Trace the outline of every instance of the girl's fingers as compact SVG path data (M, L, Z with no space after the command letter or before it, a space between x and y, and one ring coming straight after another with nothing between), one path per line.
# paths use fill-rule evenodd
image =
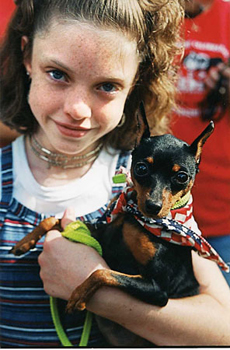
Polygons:
M61 220L61 225L63 229L70 223L74 221L76 221L75 211L73 207L70 207L66 209L64 213L63 218Z

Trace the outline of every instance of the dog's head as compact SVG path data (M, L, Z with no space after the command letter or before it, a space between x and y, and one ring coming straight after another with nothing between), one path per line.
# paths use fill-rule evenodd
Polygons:
M174 137L173 135L169 134L151 137L143 105L141 105L138 117L146 127L142 137L132 153L132 159L131 174L139 210L147 217L160 218L165 217L176 203L192 189L200 161L202 149L205 142L213 131L214 127L213 121L208 126L194 141L191 145Z

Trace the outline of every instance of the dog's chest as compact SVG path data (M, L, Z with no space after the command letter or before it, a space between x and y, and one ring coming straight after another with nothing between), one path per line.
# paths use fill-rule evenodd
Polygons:
M123 239L125 243L131 252L137 262L144 266L148 264L148 262L154 258L156 252L156 248L154 244L145 233L140 228L138 224L136 225L128 221L125 221L123 227Z

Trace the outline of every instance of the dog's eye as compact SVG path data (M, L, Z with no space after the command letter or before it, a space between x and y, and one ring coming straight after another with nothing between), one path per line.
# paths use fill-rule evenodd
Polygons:
M176 174L175 179L176 179L178 183L183 184L187 182L189 177L188 178L188 174L186 172L180 171Z
M140 176L144 176L148 175L149 171L149 169L146 163L142 162L138 162L135 166L134 171L136 175Z

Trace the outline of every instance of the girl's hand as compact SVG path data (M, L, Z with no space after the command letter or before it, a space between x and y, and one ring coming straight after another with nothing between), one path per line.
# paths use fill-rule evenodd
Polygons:
M69 299L73 290L79 285L95 270L105 268L109 268L105 262L96 251L96 250L83 244L76 243L72 242L67 239L62 237L61 233L56 230L48 232L44 243L43 250L38 259L41 268L40 272L40 276L43 282L46 293L54 297L65 299ZM64 214L62 221L63 228L72 221L75 221L74 211L69 207Z

